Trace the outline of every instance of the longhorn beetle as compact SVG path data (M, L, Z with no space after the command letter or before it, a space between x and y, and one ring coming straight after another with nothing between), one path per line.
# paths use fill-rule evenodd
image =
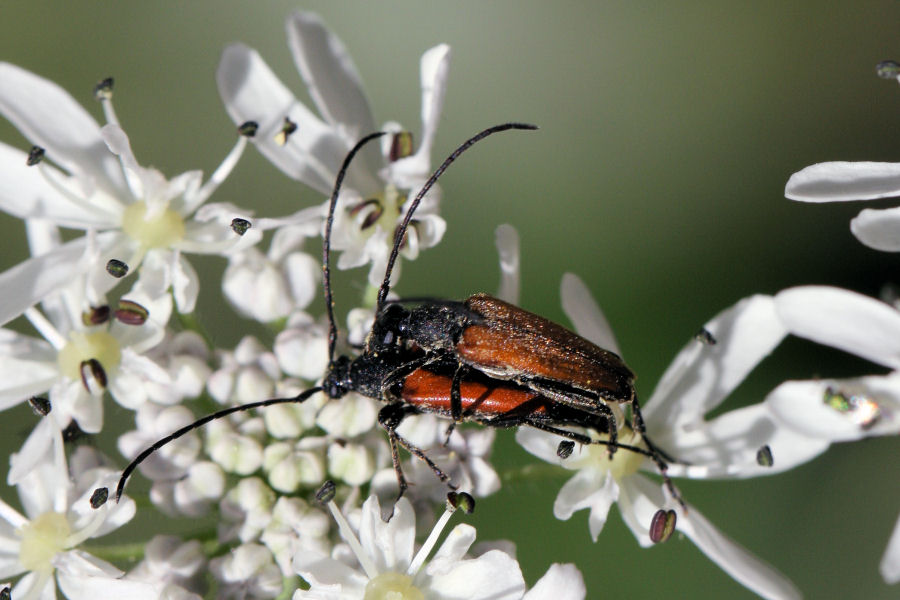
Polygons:
M364 137L348 153L336 179L325 224L323 247L323 283L329 326L329 366L321 385L309 389L292 398L276 398L235 406L207 415L161 439L135 457L123 471L116 490L116 499L120 499L129 476L145 458L166 444L211 421L238 412L282 403L302 403L319 391L336 400L352 391L387 403L378 414L378 421L388 434L401 497L408 487L398 459L400 446L425 462L440 480L450 485L449 478L423 451L396 432L405 416L426 412L452 418L448 435L457 422L470 421L494 427L527 425L554 433L578 443L607 445L612 453L617 447L644 455L656 462L674 496L679 497L665 473L666 465L659 451L643 436L647 449L617 442L617 423L609 404L631 403L635 430L643 435L643 427L632 384L634 376L617 355L601 349L559 325L487 295L475 295L464 303L440 300L425 300L409 311L398 301L388 301L391 273L413 215L420 202L450 164L472 145L491 134L511 129L533 130L533 124L507 123L485 129L458 147L434 172L414 198L397 230L375 308L375 318L361 354L354 358L344 355L335 357L337 336L330 278L330 241L336 204L344 176L355 154L367 143L385 134L379 131ZM596 440L587 435L568 430L566 426L580 426L608 434L609 440Z

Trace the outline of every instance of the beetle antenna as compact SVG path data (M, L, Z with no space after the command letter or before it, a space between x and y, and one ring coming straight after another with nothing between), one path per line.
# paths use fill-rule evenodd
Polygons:
M294 397L288 398L276 398L230 407L205 416L181 428L159 440L136 456L128 466L122 471L116 490L115 498L117 503L124 492L125 486L130 475L144 460L160 448L190 432L212 421L225 417L234 413L278 404L295 403L302 403L318 392L322 391L323 387L315 387L305 391Z
M375 315L379 314L386 300L390 287L390 277L399 252L400 246L408 228L411 218L424 196L433 186L449 165L457 159L463 152L476 143L491 134L512 129L525 130L535 130L539 127L529 124L512 122L493 126L482 131L465 142L452 152L433 173L411 203L400 226L396 229L392 249L386 267L385 277L378 294Z
M369 142L384 135L387 132L375 132L365 136L348 152L338 173L336 179L330 200L329 208L326 220L323 242L323 284L325 296L325 301L329 324L329 363L333 362L334 358L337 334L337 329L334 316L332 291L330 280L330 245L335 209L342 182L353 159L360 149Z

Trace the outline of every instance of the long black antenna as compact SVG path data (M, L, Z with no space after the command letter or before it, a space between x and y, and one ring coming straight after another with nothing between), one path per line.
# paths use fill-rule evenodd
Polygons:
M342 183L351 162L360 149L370 141L383 136L387 132L375 132L363 137L350 151L346 156L338 173L330 200L323 241L323 284L325 296L325 301L329 324L329 363L333 362L334 358L337 334L337 329L334 316L332 292L330 281L330 242L335 210L337 201Z
M438 179L451 163L455 161L460 155L475 143L492 134L510 129L529 130L537 130L537 126L530 124L511 122L490 127L482 131L465 142L452 152L433 173L411 203L400 226L396 229L393 246L387 264L385 277L378 294L375 314L378 315L383 307L390 289L390 277L399 252L400 246L405 235L412 217L425 194L431 189Z
M150 455L165 445L202 426L211 421L222 418L234 413L278 404L293 403L301 403L305 401L315 393L322 391L322 387L313 387L292 398L275 398L231 407L205 416L181 428L169 435L159 440L136 456L122 473L117 486L115 498L117 503L123 493L127 481L132 472Z

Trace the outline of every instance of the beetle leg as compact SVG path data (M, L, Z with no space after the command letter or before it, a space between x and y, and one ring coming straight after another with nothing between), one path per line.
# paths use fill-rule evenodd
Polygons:
M614 443L610 440L596 440L586 435L576 432L554 426L535 418L525 418L523 423L540 430L567 438L581 444L605 445L609 447ZM634 452L648 457L652 459L653 455L651 452L639 447L616 442L615 447Z
M456 487L449 483L450 476L443 472L427 455L424 451L398 434L396 430L400 425L405 417L420 412L415 406L407 405L397 402L385 406L379 411L378 422L387 432L391 443L392 459L400 490L398 498L402 497L408 486L400 464L398 446L402 447L428 465L439 480L455 491Z

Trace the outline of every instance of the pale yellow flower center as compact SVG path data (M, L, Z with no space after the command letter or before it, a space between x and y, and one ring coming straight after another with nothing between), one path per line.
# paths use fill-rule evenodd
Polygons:
M22 538L19 553L19 560L25 570L47 574L53 572L52 560L58 553L66 549L66 541L72 531L65 516L55 512L47 512L23 526L20 532Z
M77 380L81 379L81 365L85 360L96 359L109 377L119 365L121 358L121 351L119 343L115 337L104 331L89 333L78 331L74 331L70 334L68 342L58 354L57 360L61 373L67 377Z
M412 577L408 575L394 572L386 572L379 575L369 581L365 589L364 600L424 600L425 596L421 590L414 586Z
M589 463L609 471L617 481L637 473L644 460L644 455L619 447L610 459L608 447L598 444L586 446L587 456L583 455L576 462L581 463L580 468ZM618 432L618 442L643 448L640 436L629 428L622 426ZM607 435L599 439L608 439Z
M138 242L145 248L162 248L169 247L184 238L185 228L184 221L178 213L168 208L147 219L147 204L143 201L138 201L131 204L125 209L122 219L122 228L125 233Z

